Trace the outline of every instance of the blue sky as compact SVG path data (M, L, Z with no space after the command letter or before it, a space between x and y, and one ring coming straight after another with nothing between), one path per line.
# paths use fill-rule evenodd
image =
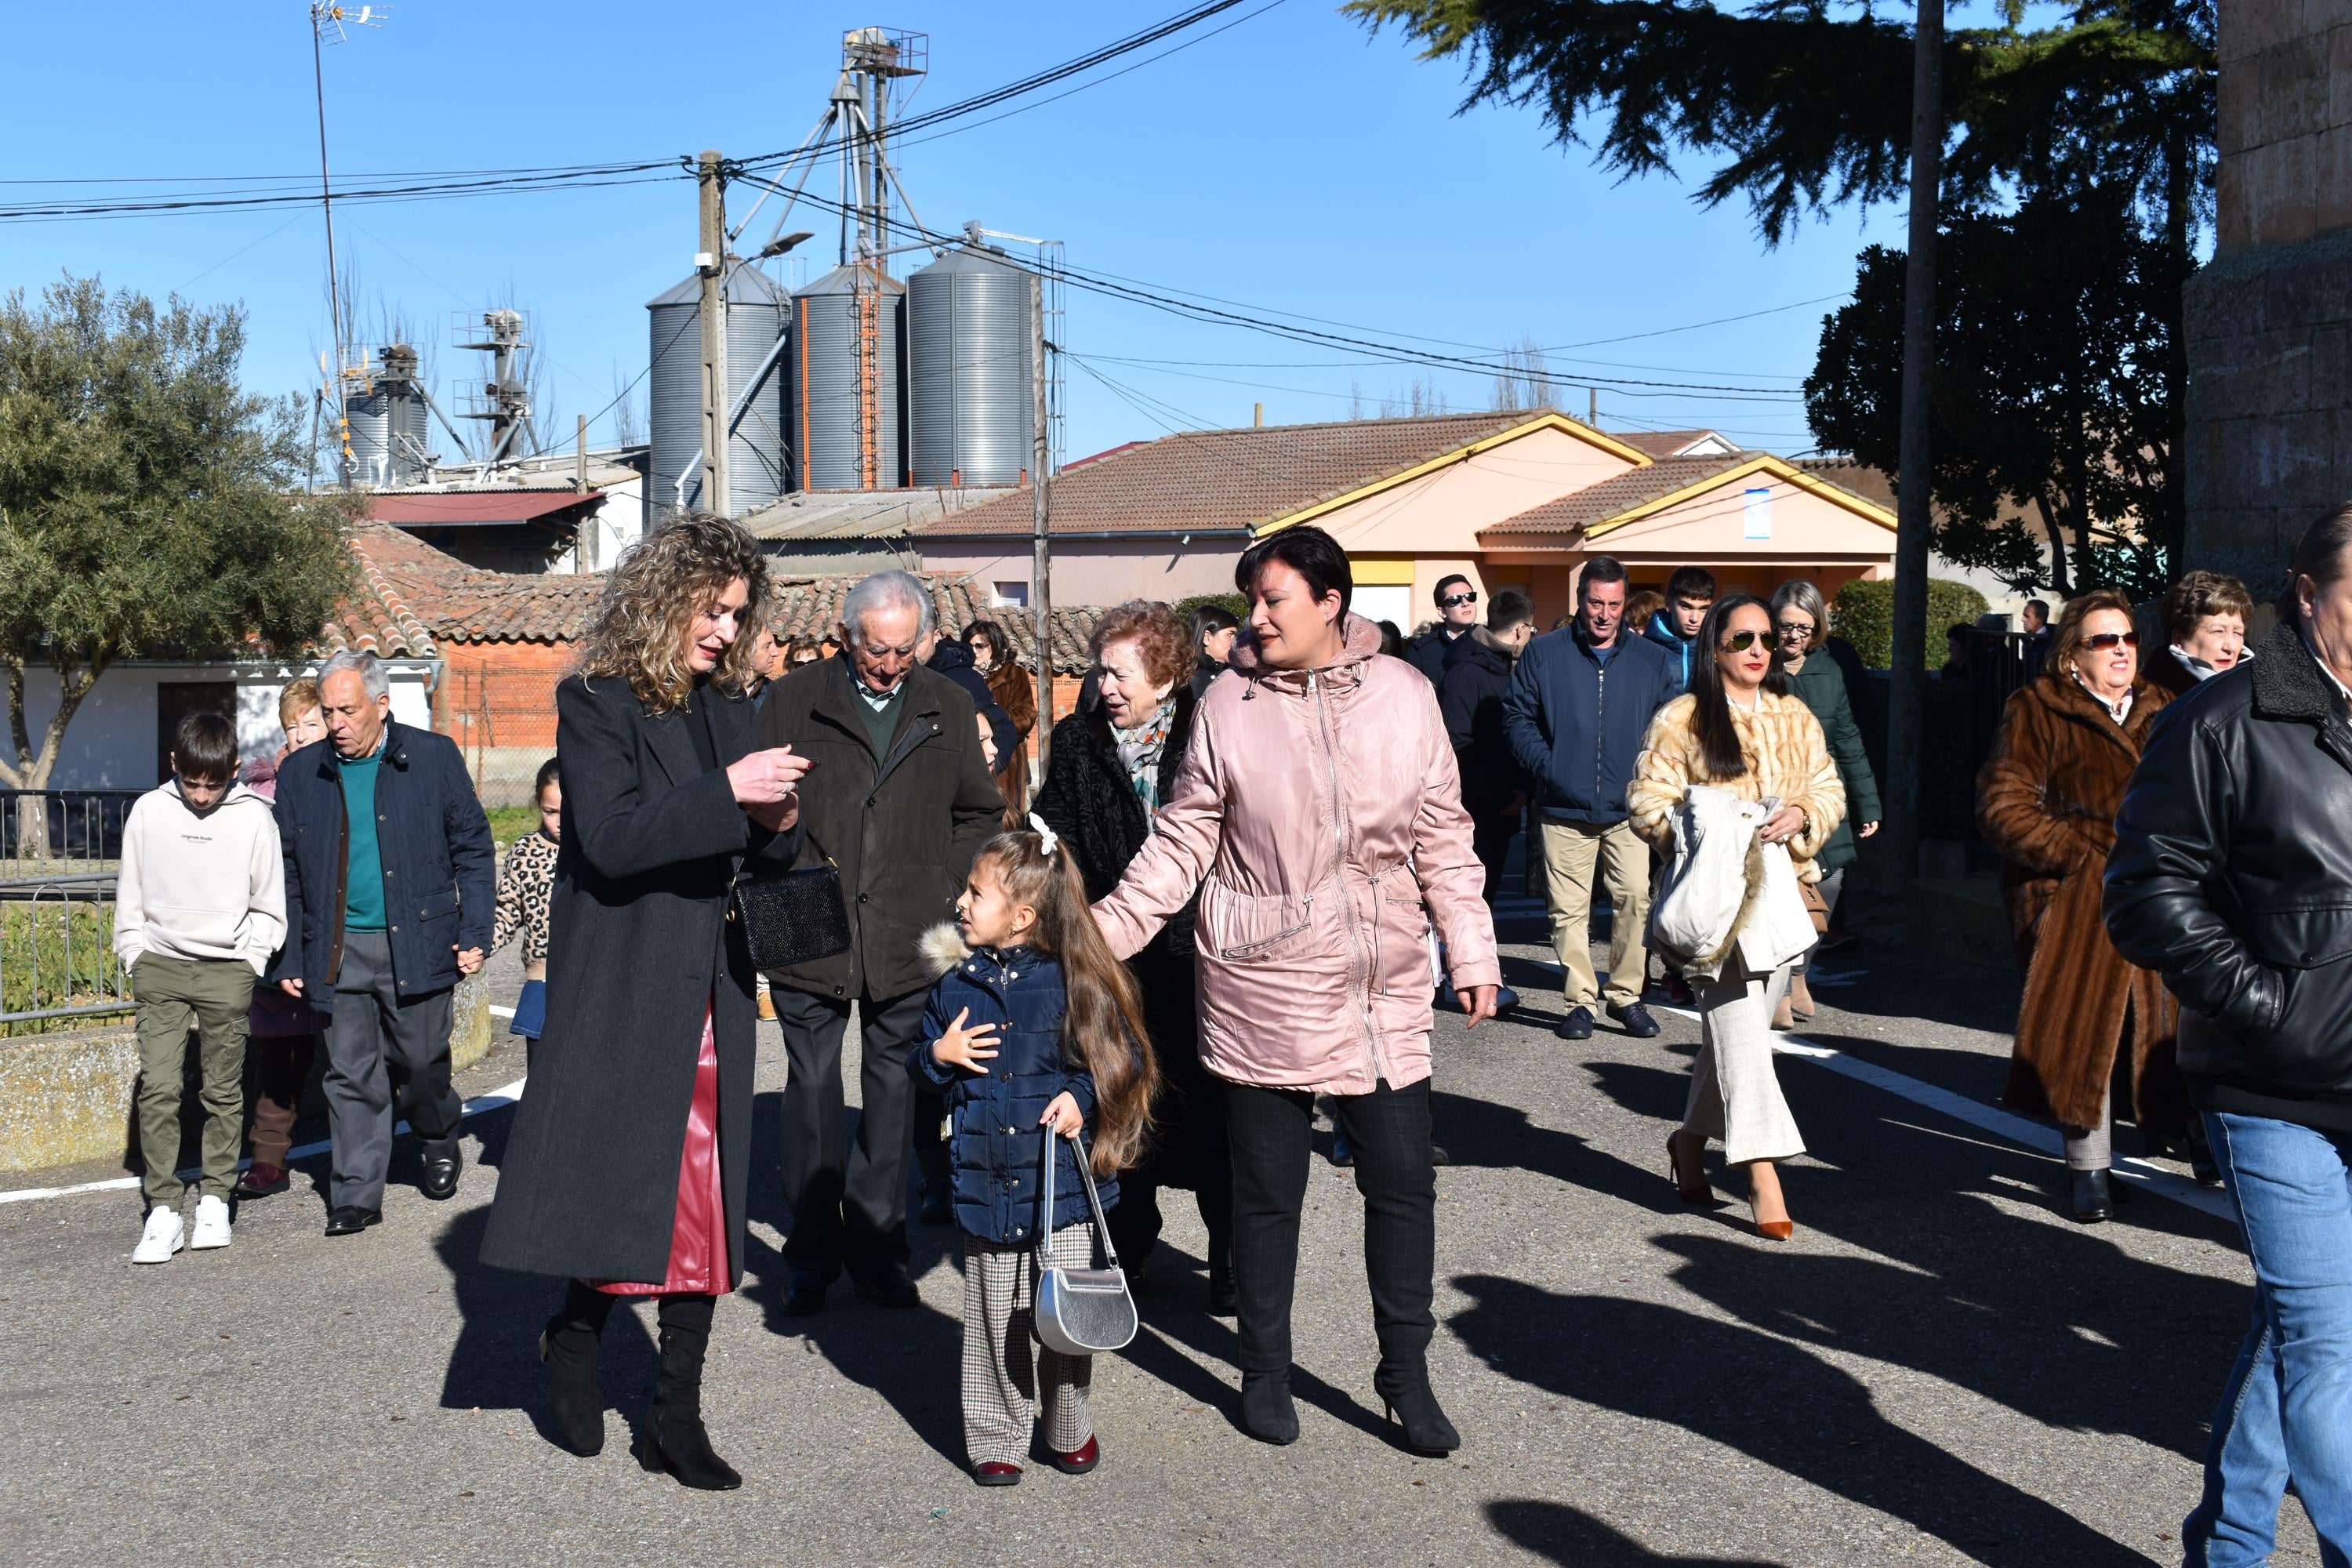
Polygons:
M1843 213L1767 251L1742 208L1701 209L1671 180L1616 184L1580 149L1554 147L1533 111L1482 108L1459 118L1460 68L1419 60L1397 35L1371 36L1325 0L1250 1L1238 26L1061 100L903 148L899 165L924 220L1062 237L1072 268L1454 345L1593 344L1549 356L1580 411L1580 367L1608 375L1756 386L1763 395L1601 393L1604 426L1716 426L1748 445L1794 453L1811 445L1792 393L1810 366L1822 313L1849 289L1861 245L1900 241L1900 212ZM723 151L737 157L793 147L824 112L845 27L877 24L929 33L931 68L916 111L997 86L1174 13L1179 2L679 6L399 0L386 24L326 53L329 138L339 181L378 172L531 166ZM303 0L114 10L101 40L84 7L26 7L10 21L16 77L0 110L15 181L315 174L317 153L310 39ZM341 209L338 249L361 275L363 321L381 303L417 321L436 392L474 366L447 344L451 311L510 300L530 309L546 360L550 426L568 443L574 415L602 410L646 361L646 300L688 274L695 244L695 188L686 181ZM1423 373L1455 409L1487 405L1490 376L1341 362L1339 353L1074 293L1068 344L1144 399L1143 410L1082 374L1070 376L1066 453L1074 457L1186 425L1247 424L1261 399L1268 424L1346 417L1354 387L1370 413ZM308 389L328 336L321 228L316 205L260 213L0 225L0 279L33 289L67 269L152 293L244 302L251 313L247 380L268 392ZM809 213L808 265L834 260L834 226ZM1748 321L1638 337L1752 312Z

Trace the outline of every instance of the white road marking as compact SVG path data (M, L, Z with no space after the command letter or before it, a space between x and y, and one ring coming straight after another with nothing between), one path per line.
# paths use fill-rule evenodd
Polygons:
M135 1189L142 1184L139 1176L126 1176L69 1185L0 1192L0 1205L17 1203L85 1194ZM464 1103L461 1115L466 1118L511 1106L520 1100L527 1079L520 1079ZM321 1140L289 1149L289 1161L309 1158L328 1152L331 1144ZM182 1180L195 1180L202 1173L190 1169L176 1173ZM410 1131L405 1121L396 1124L395 1136ZM238 1169L243 1170L251 1162L240 1161Z

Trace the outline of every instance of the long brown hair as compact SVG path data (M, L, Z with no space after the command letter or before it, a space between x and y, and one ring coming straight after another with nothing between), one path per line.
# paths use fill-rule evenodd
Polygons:
M1036 832L1019 830L1002 833L985 844L975 859L994 865L1009 902L1036 910L1034 946L1057 961L1063 972L1066 996L1063 1034L1064 1061L1089 1073L1095 1084L1096 1108L1092 1163L1097 1174L1108 1175L1135 1163L1142 1152L1158 1076L1135 983L1128 969L1113 955L1096 921L1074 856L1058 845L1049 853Z
M750 596L735 638L709 676L712 686L738 694L748 689L755 676L755 653L770 606L767 563L756 539L730 520L702 511L678 513L629 551L613 573L591 617L578 669L581 676L624 679L647 711L663 715L686 706L695 678L684 653L685 634L696 613L736 578L744 580Z

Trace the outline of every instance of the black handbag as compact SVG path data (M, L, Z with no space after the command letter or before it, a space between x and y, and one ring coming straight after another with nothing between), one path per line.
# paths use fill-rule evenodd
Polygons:
M845 894L837 867L828 856L822 864L778 873L745 873L733 885L733 914L743 926L748 952L755 968L764 972L790 969L846 952L853 942Z

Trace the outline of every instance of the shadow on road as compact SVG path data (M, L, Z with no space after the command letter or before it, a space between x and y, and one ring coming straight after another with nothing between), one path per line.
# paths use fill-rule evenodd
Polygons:
M1780 1568L1765 1560L1749 1558L1667 1556L1650 1552L1631 1538L1569 1505L1535 1500L1498 1500L1486 1506L1489 1522L1501 1534L1526 1550L1556 1563L1583 1568L1599 1563L1617 1568L1641 1568L1644 1565L1676 1568Z

